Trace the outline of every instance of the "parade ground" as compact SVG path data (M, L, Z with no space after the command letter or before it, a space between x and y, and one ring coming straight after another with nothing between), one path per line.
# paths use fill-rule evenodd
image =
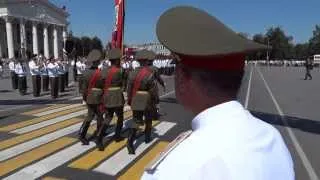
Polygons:
M110 140L114 132L114 126L110 127L104 141L107 145L102 153L95 148L95 143L91 142L88 146L83 146L77 139L78 132L87 110L76 90L77 83L71 83L66 92L56 100L51 100L49 93L42 93L41 97L34 99L32 95L22 96L16 91L12 91L10 79L0 79L0 179L94 179L117 179L132 180L139 179L146 165L172 141L178 134L191 128L191 120L194 116L177 103L175 96L173 76L163 76L167 86L165 93L160 86L161 103L160 118L153 121L153 141L145 145L143 135L136 141L136 155L129 155L125 146L127 139L117 143ZM320 98L320 69L316 68L312 71L313 80L304 80L305 67L283 67L251 65L246 65L246 71L238 98L241 103L257 117L277 128L282 135L291 153L294 163L297 180L318 180L320 176L320 160L319 156L320 148L320 114L319 110ZM123 136L127 136L127 122L133 117L129 107L125 107L125 121L123 131ZM88 132L92 134L96 127L94 121ZM29 93L31 89L31 82L28 81ZM197 156L196 153L189 156Z

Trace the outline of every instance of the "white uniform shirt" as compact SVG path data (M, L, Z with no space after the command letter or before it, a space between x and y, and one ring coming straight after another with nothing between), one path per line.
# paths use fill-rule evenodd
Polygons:
M75 64L75 60L72 60L71 62L71 66L74 66Z
M86 65L80 61L79 60L76 64L77 70L77 74L79 75L83 74L86 68Z
M193 133L170 152L160 164L156 167L154 172L144 173L141 179L146 180L169 180L173 179L190 180L199 180L203 179L214 180L294 180L294 169L291 156L279 132L272 126L252 116L249 111L245 110L241 104L236 101L232 101L209 108L195 117L192 122Z
M16 64L15 65L15 73L20 77L26 76L27 70L26 71L26 66L22 63L18 63Z
M66 74L65 73L63 64L60 63L62 62L57 62L59 63L56 63L59 76L60 75Z
M29 61L29 66L30 72L32 76L35 75L40 75L39 66L37 66L34 60L30 60L32 61Z
M9 66L10 71L15 71L15 63L12 61L10 61Z
M58 67L57 63L52 63L50 62L47 66L48 73L49 77L58 77Z
M132 60L132 68L135 69L139 67L140 67L140 63L138 61L134 60L133 62Z
M40 72L42 76L48 76L48 72L46 63L43 62L43 66L41 67Z

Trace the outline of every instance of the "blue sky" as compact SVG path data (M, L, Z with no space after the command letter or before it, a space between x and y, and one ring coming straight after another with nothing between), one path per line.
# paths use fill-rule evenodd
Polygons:
M312 35L315 24L320 24L320 0L228 0L126 0L126 16L125 43L131 44L136 43L152 42L157 40L155 34L155 27L158 17L168 8L178 5L191 5L205 10L216 17L237 32L246 32L252 35L256 33L264 33L269 26L281 26L287 34L292 35L295 43L306 42ZM70 29L77 35L98 36L104 43L111 39L111 33L113 26L114 16L114 0L50 0L58 6L66 5L70 15L69 19L71 23Z

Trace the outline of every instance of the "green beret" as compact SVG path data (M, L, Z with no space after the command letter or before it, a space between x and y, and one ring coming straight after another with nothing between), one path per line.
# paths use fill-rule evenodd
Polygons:
M261 49L266 49L266 46L262 45L241 37L217 19L206 12L196 8L188 6L178 6L168 10L160 16L156 26L156 33L159 41L169 50L176 54L190 56L216 56L240 53L245 53Z
M117 59L121 59L122 54L120 49L119 48L116 48L109 50L107 53L106 57L110 60Z
M136 59L139 60L148 60L150 61L155 59L156 55L154 52L149 50L144 49L139 51L136 53Z
M102 54L100 50L94 49L91 51L90 50L90 54L89 52L87 59L87 62L92 62L101 60Z

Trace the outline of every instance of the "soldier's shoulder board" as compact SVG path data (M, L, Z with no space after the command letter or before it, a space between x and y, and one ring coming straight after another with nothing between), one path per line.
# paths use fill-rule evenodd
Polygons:
M186 139L192 134L192 130L190 130L182 133L174 140L157 156L145 167L145 171L150 174L153 174L158 166L170 153L172 151L181 143Z

